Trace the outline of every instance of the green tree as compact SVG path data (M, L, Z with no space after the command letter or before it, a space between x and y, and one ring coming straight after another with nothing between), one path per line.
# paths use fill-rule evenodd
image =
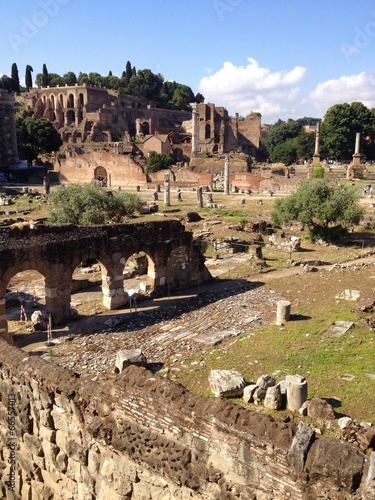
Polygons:
M25 84L28 92L32 87L33 85L32 82L32 76L33 68L29 65L26 66L25 75Z
M265 147L270 157L271 157L274 148L279 145L288 140L297 137L300 132L302 128L301 124L295 120L289 119L287 122L280 120L276 123L270 127L269 131L266 136L262 141L263 146Z
M319 163L318 163L314 165L313 170L313 177L317 179L321 179L324 178L325 171L323 166Z
M279 162L283 163L287 166L292 164L296 162L298 156L297 153L297 148L295 139L290 139L276 145L272 150L270 157L271 162Z
M16 116L16 123L18 142L20 152L20 156L25 158L30 162L38 157L39 153L49 153L53 151L57 151L62 144L62 140L59 134L50 121L43 118L28 117L24 118L20 116Z
M17 65L16 63L13 63L11 69L12 89L15 92L19 92L20 90L20 83L18 70Z
M375 114L360 102L354 102L351 104L346 103L333 105L326 113L322 122L321 131L321 136L323 145L322 152L328 157L347 160L351 159L355 149L355 138L358 131L361 135L360 152L369 160L375 159Z
M137 194L124 191L114 194L108 192L104 189L92 184L84 185L74 185L62 186L52 192L50 198L53 208L52 212L49 219L51 223L70 223L80 225L87 225L113 223L118 223L135 212L140 210L144 203Z
M322 179L304 180L295 192L284 198L276 199L273 210L271 213L271 219L273 224L280 227L294 220L300 221L303 225L308 227L313 238L321 238L326 241L333 239L339 235L341 230L345 230L354 224L358 224L366 211L359 204L360 194L356 188L351 186L340 185L336 187L329 185L328 181Z
M48 86L50 82L49 76L46 64L43 64L42 73L41 86L44 87Z
M145 70L140 70L134 75L130 79L128 87L128 93L139 96L149 100L157 100L161 91L164 79L162 75L158 74L153 74L151 70L147 69L143 69Z
M63 79L65 83L69 85L73 85L77 83L77 77L75 73L70 71L63 75Z
M166 154L160 154L154 151L150 151L146 161L146 169L147 173L151 173L156 172L160 170L167 169L171 167L173 163L173 159Z
M0 81L0 88L2 88L10 92L12 92L13 88L13 83L12 79L8 76L6 75L2 75Z

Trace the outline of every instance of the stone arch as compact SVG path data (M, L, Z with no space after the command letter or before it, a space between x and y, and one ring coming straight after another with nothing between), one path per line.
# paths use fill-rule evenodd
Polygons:
M67 102L67 106L65 107L69 108L73 108L75 107L74 104L74 96L72 93L68 95Z
M51 106L54 111L56 108L55 96L52 94L50 97Z
M62 108L66 107L64 105L64 96L61 92L58 97L58 98L60 102L61 108Z
M205 119L207 120L211 120L211 110L210 106L206 105L205 114Z
M67 118L68 125L74 123L75 123L75 113L73 109L69 109L66 114L66 118Z
M205 127L205 139L210 139L211 137L211 128L210 124L206 124Z
M141 123L141 133L143 133L145 135L149 135L150 133L150 125L148 121L145 121Z
M83 93L80 93L79 96L79 106L82 107L84 106L84 97Z
M94 179L97 180L102 181L103 185L103 186L107 186L108 180L108 174L106 168L102 166L97 166L94 170Z

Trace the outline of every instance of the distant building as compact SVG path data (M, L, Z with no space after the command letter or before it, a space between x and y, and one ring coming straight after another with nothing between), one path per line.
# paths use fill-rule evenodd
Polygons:
M19 163L17 147L17 138L15 122L14 107L15 102L14 101L13 95L4 90L0 89L0 172L5 173L9 171Z

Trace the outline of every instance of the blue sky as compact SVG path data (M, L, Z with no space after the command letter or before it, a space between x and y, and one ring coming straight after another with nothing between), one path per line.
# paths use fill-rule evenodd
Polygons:
M335 103L360 101L369 107L375 107L375 5L372 0L317 0L313 1L291 0L179 0L156 0L141 2L122 0L17 0L13 2L3 2L0 23L0 74L10 74L12 63L17 63L20 79L24 80L25 67L28 63L34 68L33 77L42 71L43 62L47 65L48 71L62 75L67 72L97 72L105 76L110 71L120 77L128 60L138 69L148 68L170 80L189 85L195 93L201 92L209 102L226 107L230 114L239 113L244 116L252 111L262 113L262 123L273 123L277 120L307 116L323 117L328 108Z

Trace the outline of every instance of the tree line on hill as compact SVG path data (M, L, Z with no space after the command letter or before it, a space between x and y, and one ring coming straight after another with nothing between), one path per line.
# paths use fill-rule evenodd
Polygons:
M34 83L35 87L41 87L61 85L87 84L118 91L120 94L136 96L151 101L158 107L170 109L189 110L191 102L204 102L204 96L199 93L195 94L189 86L173 81L166 81L161 73L155 74L149 69L138 70L127 61L125 69L120 77L114 76L110 70L108 76L103 76L96 72L84 73L80 72L78 76L72 71L68 72L62 76L56 73L49 73L46 64L43 64L42 72L36 74ZM3 75L0 80L0 88L13 92L29 91L33 86L32 74L33 69L30 65L26 65L25 76L25 87L21 86L17 64L13 63L11 69L11 76Z

